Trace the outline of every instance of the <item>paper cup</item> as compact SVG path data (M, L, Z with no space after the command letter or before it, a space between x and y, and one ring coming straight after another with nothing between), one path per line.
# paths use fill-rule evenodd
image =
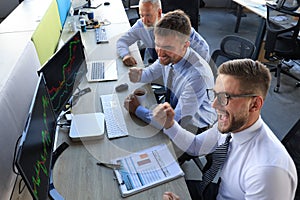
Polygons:
M144 106L146 105L147 99L147 90L143 88L136 88L138 89L134 90L134 93L133 93L136 97L141 105Z

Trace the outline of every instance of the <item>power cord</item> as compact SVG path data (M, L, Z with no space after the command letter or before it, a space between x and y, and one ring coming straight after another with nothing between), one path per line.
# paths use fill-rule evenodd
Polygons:
M17 148L20 140L22 136L23 135L19 136L15 144L14 152L13 159L12 167L13 171L16 175L20 175L20 173L16 170L15 165L16 160Z

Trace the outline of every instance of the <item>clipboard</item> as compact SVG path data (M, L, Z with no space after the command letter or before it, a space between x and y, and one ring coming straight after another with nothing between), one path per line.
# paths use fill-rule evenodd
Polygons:
M121 166L117 169L113 169L115 175L118 181L118 183L122 198L123 197L127 197L134 194L144 191L148 189L183 176L184 176L184 173L175 159L168 148L166 144L161 144L129 155L125 157L118 158L111 161L111 163L115 163Z

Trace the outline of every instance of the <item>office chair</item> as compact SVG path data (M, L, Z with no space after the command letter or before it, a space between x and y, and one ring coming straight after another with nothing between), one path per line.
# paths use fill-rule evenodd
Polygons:
M226 36L221 40L220 49L215 50L212 54L209 63L215 78L217 74L217 69L222 63L227 61L229 60L247 58L252 58L253 55L256 47L255 47L254 43L247 39L240 36L234 35L230 35Z
M280 74L282 73L298 81L296 84L296 87L300 87L300 78L291 73L289 70L292 66L289 66L286 61L300 59L300 46L298 38L300 23L300 14L290 10L291 9L284 9L284 6L280 7L266 3L267 11L266 28L265 53L264 57L272 63L275 63L275 67L269 63L265 63L270 67L270 71L275 72L275 77L277 77L277 83L274 89L274 92L278 92L280 87Z
M296 166L298 176L299 178L300 174L300 150L299 146L300 136L300 119L298 119L298 120L284 138L283 137L282 143L285 147L289 153L293 160ZM299 200L300 198L300 181L298 177L298 184L296 191L295 198L295 200Z
M123 5L127 16L130 24L131 26L140 18L139 13L139 1L135 0L122 0Z
M162 6L162 12L165 13L178 9L180 9L184 11L190 18L191 24L194 29L198 32L199 20L199 14L200 0L184 0L186 1L180 0L161 0ZM201 7L203 4L202 2L202 4Z

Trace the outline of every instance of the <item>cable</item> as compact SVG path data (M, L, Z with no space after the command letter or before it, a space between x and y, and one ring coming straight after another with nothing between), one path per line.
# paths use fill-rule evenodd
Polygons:
M22 182L24 181L23 178L22 178L19 183L19 191L18 191L20 195L24 190L25 186L26 186L24 182L24 184L22 187Z
M18 173L17 170L15 168L16 157L17 151L17 147L22 136L23 135L19 136L19 137L16 142L14 152L12 166L13 171L16 175L20 175L19 171Z

